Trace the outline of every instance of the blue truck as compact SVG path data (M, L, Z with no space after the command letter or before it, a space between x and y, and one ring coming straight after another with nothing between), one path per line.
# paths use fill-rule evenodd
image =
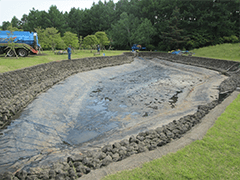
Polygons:
M13 31L15 32L8 31L4 31L0 30L0 54L8 53L7 54L7 56L11 57L16 55L15 54L9 47L9 43L13 43L14 44L14 48L18 56L22 57L26 57L27 56L31 53L34 54L38 54L38 49L40 48L40 44L38 42L38 38L37 33L33 32L23 31Z

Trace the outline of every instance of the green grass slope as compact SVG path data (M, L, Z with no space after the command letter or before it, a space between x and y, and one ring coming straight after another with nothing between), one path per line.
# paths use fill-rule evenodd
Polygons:
M240 43L231 44L225 43L227 44L222 44L218 45L205 47L197 49L192 50L193 53L195 53L194 56L204 57L208 57L211 58L227 60L240 61Z

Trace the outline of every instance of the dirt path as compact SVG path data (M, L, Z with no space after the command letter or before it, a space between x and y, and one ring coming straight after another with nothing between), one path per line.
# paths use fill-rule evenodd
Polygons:
M165 146L159 147L155 150L147 152L134 155L128 158L118 162L112 163L108 166L103 168L92 171L88 174L81 177L80 179L82 180L86 179L87 180L98 180L103 178L103 177L108 175L117 173L119 171L128 170L133 169L137 167L141 167L143 163L148 162L155 159L160 158L165 155L169 153L174 153L193 142L197 140L201 140L207 132L214 124L217 119L225 110L228 105L238 96L239 92L240 91L235 91L227 98L220 104L217 106L212 110L203 118L201 123L196 126L181 138L177 140L173 141Z

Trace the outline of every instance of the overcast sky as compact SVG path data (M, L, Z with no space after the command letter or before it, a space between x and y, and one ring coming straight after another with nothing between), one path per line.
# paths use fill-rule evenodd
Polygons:
M99 0L0 0L0 24L1 26L3 21L7 21L11 22L11 20L15 15L19 20L21 19L23 14L27 14L28 15L30 11L33 7L37 10L41 11L42 10L48 11L51 5L56 5L58 9L64 13L65 11L69 12L72 7L83 9L88 8L86 9L90 9L94 1L96 4L100 1ZM113 0L115 4L118 0ZM103 2L104 2L104 0L100 0ZM107 2L110 0L106 0Z

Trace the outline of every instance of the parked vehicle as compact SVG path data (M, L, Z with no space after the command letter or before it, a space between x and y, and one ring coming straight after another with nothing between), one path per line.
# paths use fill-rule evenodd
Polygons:
M30 53L37 54L38 54L38 49L40 48L40 44L38 44L38 38L37 33L25 31L16 31L12 32L8 31L1 31L0 29L0 54L8 53L6 54L10 57L15 56L15 54L9 47L9 43L14 43L14 48L16 52L19 56L24 57L28 56Z

